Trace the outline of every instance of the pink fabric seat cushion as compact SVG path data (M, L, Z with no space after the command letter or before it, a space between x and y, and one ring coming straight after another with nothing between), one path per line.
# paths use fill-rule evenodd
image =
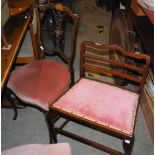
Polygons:
M52 60L38 60L23 66L17 69L12 72L7 86L9 88L24 102L39 106L45 110L49 110L49 104L52 103L66 91L69 87L71 79L70 74L67 67L65 65Z
M44 145L40 144L34 144L24 145L12 148L1 152L2 155L71 155L71 149L69 144L67 143L60 143L58 144L48 144Z
M87 79L82 79L77 83L65 94L58 100L53 104L53 107L60 109L68 113L72 113L74 115L96 122L96 121L101 125L123 132L123 133L132 134L133 130L133 124L135 119L135 115L137 107L139 96L139 95L133 92L103 83Z

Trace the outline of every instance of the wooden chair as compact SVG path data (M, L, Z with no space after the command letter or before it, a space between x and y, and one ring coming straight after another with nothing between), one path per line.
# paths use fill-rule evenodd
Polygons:
M98 130L123 140L123 145L126 155L131 154L134 141L134 132L137 113L139 99L146 79L149 67L150 61L150 57L144 54L138 54L127 51L117 45L103 45L88 41L84 41L81 45L80 72L80 80L61 97L53 104L50 107L51 110L48 113L48 119L51 129L51 134L55 143L57 143L57 134L61 134L69 137L86 144L106 152L110 154L123 154L121 152L109 147L102 145L78 135L70 132L63 129L66 124L70 121ZM113 83L106 83L110 80L103 82L105 76L111 77L111 74L114 78L117 76L128 80L132 82L132 84L137 84L131 91L131 84L130 88L122 88L121 86L117 86ZM110 55L108 54L112 52L117 52L128 58L128 63L121 62L120 60L114 60L107 58L110 56L105 56L105 54ZM63 123L60 127L56 127L52 116L56 113L67 119L67 121ZM111 65L121 67L131 72L121 72L117 70L113 70L114 68L110 68ZM94 75L99 78L96 80L88 75ZM135 61L130 61L133 59Z
M17 116L17 108L15 104L12 99L11 94L12 94L23 103L27 105L35 107L39 109L45 113L49 110L49 105L53 103L56 100L70 87L71 83L74 83L74 77L73 64L76 46L76 40L79 16L75 14L70 10L66 7L60 4L61 8L54 4L51 3L47 5L35 5L33 20L30 26L30 30L32 38L32 43L35 48L34 49L36 53L37 60L20 67L11 72L10 78L7 85L7 91L6 89L7 96L10 102L14 107L15 113L14 120ZM71 36L71 43L70 47L69 52L60 51L53 49L51 50L46 48L44 45L41 28L41 23L40 12L54 9L64 12L65 16L69 16L72 21L72 32L70 32ZM56 55L60 57L65 63L51 59L43 59L45 54L52 55Z

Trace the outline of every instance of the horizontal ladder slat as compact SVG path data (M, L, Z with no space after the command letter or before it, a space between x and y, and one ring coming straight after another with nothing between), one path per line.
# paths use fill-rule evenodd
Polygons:
M127 64L117 61L108 59L101 57L89 55L85 54L84 58L85 56L85 59L89 60L87 59L94 61L107 62L113 65L116 65L121 67L124 68L130 69L138 72L139 73L143 74L144 72L144 70L137 67L133 66L129 64Z
M86 69L85 70L87 69L91 71L103 73L109 73L116 76L130 80L135 82L140 83L142 82L141 79L136 78L127 74L112 70L101 67L91 65L85 64L82 66Z
M29 63L33 61L35 61L35 57L18 57L16 60L16 64L25 64Z

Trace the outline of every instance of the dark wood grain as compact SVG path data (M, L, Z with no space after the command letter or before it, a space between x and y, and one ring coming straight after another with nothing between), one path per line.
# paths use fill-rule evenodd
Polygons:
M31 17L24 18L26 17L23 15L18 15L20 16L15 16L10 18L5 27L4 30L6 34L8 43L11 45L12 45L10 50L9 51L2 49L1 58L1 91L3 91L3 89L8 79L12 66L15 61L16 58L19 51L20 46L24 38L24 37L29 25Z
M32 5L34 1L32 0L8 0L9 10L11 16L19 14L24 12L28 10Z
M143 48L145 53L149 54L151 58L151 66L153 70L154 67L154 39L154 26L149 20L147 17L148 16L140 16L140 17L135 15L131 9L128 9L133 23L135 29L141 41L141 44Z

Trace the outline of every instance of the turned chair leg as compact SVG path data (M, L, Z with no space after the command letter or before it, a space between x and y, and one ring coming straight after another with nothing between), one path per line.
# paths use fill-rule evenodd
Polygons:
M134 144L134 138L130 140L123 140L123 146L125 153L125 155L131 155L132 153L133 146Z
M50 144L57 143L57 137L56 133L54 129L54 125L56 117L56 113L53 112L53 111L49 111L45 113L45 116L48 128L49 132L50 142Z
M18 116L17 107L13 100L11 96L12 93L11 92L8 88L6 88L5 93L6 96L8 101L9 101L9 102L13 107L14 111L14 115L13 120L16 120L17 116Z

